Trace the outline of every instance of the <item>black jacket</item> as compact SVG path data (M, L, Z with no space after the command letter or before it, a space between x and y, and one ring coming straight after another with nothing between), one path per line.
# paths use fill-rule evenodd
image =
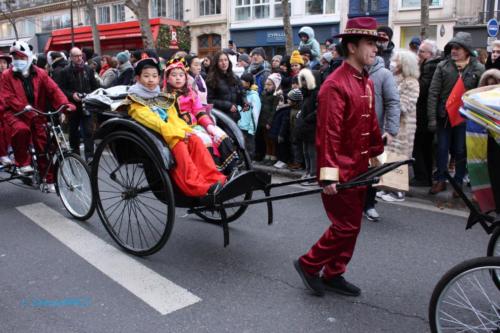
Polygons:
M61 58L52 63L52 71L51 75L54 81L57 83L59 82L61 73L68 64L68 61L63 58Z
M301 89L304 97L302 106L301 111L296 122L296 126L294 136L297 141L302 141L308 143L314 143L315 141L316 124L317 112L317 101L318 89L310 90L305 89Z
M433 76L437 66L442 59L443 58L437 58L429 59L420 65L419 89L420 93L417 102L417 130L420 131L420 130L427 131L428 116L427 113L427 102L428 98L429 90Z
M208 103L213 104L214 108L218 109L230 116L233 120L237 121L239 118L239 112L230 112L232 105L239 106L243 106L243 90L237 76L234 76L234 84L230 84L228 78L214 76L215 82L206 81L208 90L207 99Z
M87 94L99 88L99 84L95 78L94 71L88 66L84 64L83 70L79 70L74 67L73 63L71 63L63 69L58 77L58 84L61 89L70 101L78 106L79 103L73 99L73 95L76 91L78 93L83 93Z

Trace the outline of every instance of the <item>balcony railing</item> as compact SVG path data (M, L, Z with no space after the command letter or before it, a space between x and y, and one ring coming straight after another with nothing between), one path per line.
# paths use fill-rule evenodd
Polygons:
M489 11L487 12L480 12L479 15L479 24L486 24L490 19L494 18L500 21L500 11Z

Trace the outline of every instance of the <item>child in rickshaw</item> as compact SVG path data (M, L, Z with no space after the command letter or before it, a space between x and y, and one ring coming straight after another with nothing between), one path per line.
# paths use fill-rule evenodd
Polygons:
M208 194L216 194L226 181L226 176L219 172L210 154L200 138L194 134L193 129L179 116L174 103L168 95L161 93L159 85L160 81L160 69L157 61L151 57L137 62L135 69L136 83L129 88L128 102L129 106L128 113L134 120L160 134L168 145L175 159L175 165L170 171L170 175L179 189L187 196L202 197Z
M238 155L233 146L231 140L223 130L214 124L213 120L206 111L206 106L202 105L201 100L188 84L188 69L183 58L174 58L168 62L164 75L164 91L175 96L178 114L192 129L194 134L201 139L211 154L217 167L217 169L225 174L229 174L233 170L237 163Z

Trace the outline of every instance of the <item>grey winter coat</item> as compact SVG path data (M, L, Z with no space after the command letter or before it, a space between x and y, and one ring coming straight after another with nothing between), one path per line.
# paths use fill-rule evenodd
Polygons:
M400 119L400 97L394 76L385 66L384 59L380 57L376 57L375 63L368 69L369 75L374 84L375 94L375 109L380 129L382 134L386 132L395 137L399 133Z
M315 60L319 61L321 54L321 50L319 42L315 39L315 35L314 31L311 27L305 26L299 30L299 34L303 33L307 35L309 38L307 42L305 43L301 41L299 44L299 49L304 46L308 46L311 50L312 58L314 58L310 60Z
M104 72L102 77L101 78L102 82L101 86L104 88L108 88L112 86L115 81L118 77L119 76L119 72L117 69L113 68L109 68Z

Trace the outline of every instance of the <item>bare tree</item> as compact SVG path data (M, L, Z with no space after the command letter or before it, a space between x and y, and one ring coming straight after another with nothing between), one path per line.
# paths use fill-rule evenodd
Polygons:
M141 34L143 42L144 48L155 48L151 27L149 20L149 1L145 0L125 0L125 6L132 10L139 22Z
M89 18L92 31L93 44L94 52L99 55L102 55L101 52L100 35L98 29L94 7L95 0L85 0L85 5L87 14Z
M421 33L420 31L421 39L423 40L427 38L427 36L429 29L429 0L421 0Z
M294 47L293 42L293 32L290 21L289 2L289 0L282 0L283 21L283 25L286 39L286 54L290 55L292 52Z
M19 36L16 24L16 18L13 12L12 3L15 1L9 0L4 0L5 5L5 9L1 8L0 9L0 16L9 21L11 24L14 30L16 40L19 40Z

